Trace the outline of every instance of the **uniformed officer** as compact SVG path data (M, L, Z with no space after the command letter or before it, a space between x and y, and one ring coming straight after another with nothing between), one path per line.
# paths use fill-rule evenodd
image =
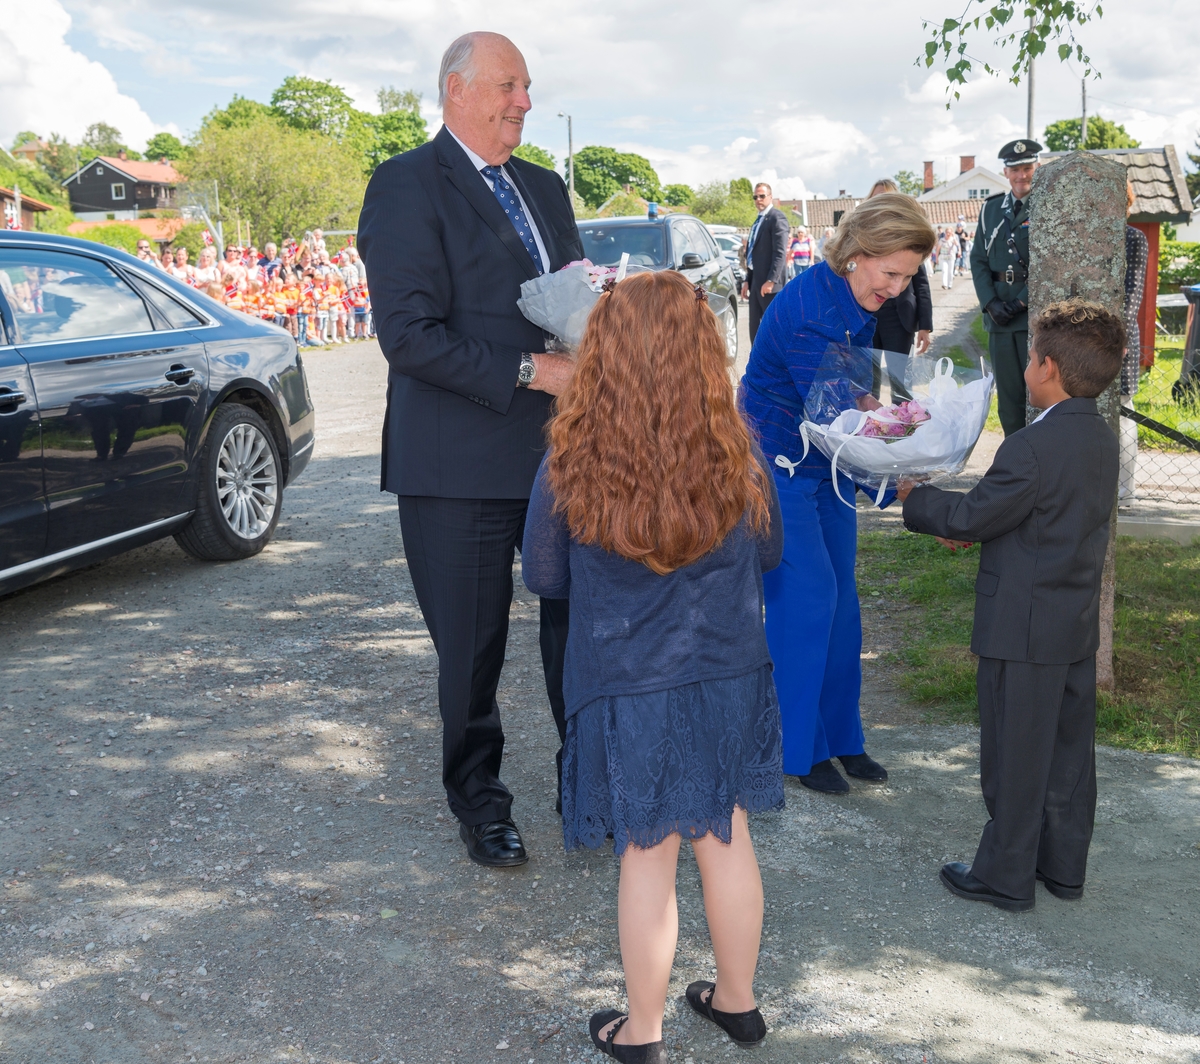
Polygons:
M1028 326L1029 209L1028 198L1042 145L1020 138L1008 143L998 152L1012 190L989 197L982 205L970 258L973 283L982 309L984 326L989 335L989 351L996 380L999 419L1006 436L1026 426L1026 394L1023 376L1027 360Z

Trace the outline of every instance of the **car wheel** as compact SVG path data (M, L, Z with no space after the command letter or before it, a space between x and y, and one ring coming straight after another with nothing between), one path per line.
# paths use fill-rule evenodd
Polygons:
M727 356L730 362L734 362L738 354L738 329L736 300L731 299L729 303L729 311L724 317L725 342L727 350Z
M270 429L258 414L246 406L232 403L220 406L213 417L200 460L196 511L188 525L174 537L182 549L199 560L224 561L249 557L260 552L271 539L279 517L282 485L282 464Z

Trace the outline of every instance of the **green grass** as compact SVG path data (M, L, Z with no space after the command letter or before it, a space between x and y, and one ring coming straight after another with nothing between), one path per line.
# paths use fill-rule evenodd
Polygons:
M1140 376L1138 391L1134 397L1134 408L1150 418L1195 438L1200 438L1200 405L1179 405L1171 396L1172 385L1179 380L1183 353L1183 338L1165 338L1157 344L1154 366ZM1162 450L1186 451L1182 445L1166 439L1143 426L1139 426L1139 446Z
M1116 617L1114 626L1116 691L1099 695L1098 740L1107 744L1140 750L1200 756L1200 548L1122 538L1118 541ZM978 565L978 548L952 553L929 537L876 531L860 535L858 569L860 593L868 599L875 593L911 607L895 615L903 618L902 648L887 662L896 668L899 685L915 702L929 708L929 721L976 721L975 660L968 650L974 607L974 580Z
M983 317L981 312L972 322L970 326L970 333L973 338L985 352L988 350L988 335L984 327Z

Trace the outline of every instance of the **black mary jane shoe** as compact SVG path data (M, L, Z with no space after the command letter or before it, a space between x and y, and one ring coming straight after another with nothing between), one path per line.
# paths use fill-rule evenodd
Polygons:
M885 782L889 778L886 769L865 753L842 756L838 758L845 772L851 777L871 782Z
M758 1045L766 1038L767 1030L764 1018L758 1008L739 1013L722 1012L713 1008L711 1003L715 992L715 984L707 981L697 981L686 987L685 998L692 1009L721 1028L734 1042L743 1047L753 1047Z
M1069 886L1050 879L1038 871L1035 876L1038 881L1042 882L1047 891L1060 900L1077 900L1081 898L1084 890L1083 886Z
M942 866L940 878L944 885L954 894L967 900L987 902L1000 909L1013 912L1025 912L1033 909L1035 905L1035 898L1019 899L999 894L972 874L971 867L962 862L951 862Z
M510 867L527 863L528 856L518 829L510 818L471 826L460 824L460 836L466 845L470 859L482 865L492 867Z
M809 773L798 777L799 781L807 788L826 794L841 794L848 793L850 789L849 785L829 759L813 764Z
M628 1019L627 1015L615 1009L609 1009L593 1014L589 1023L589 1030L592 1042L601 1052L624 1064L668 1064L664 1040L637 1045L615 1044L614 1039L617 1032ZM612 1026L604 1040L599 1037L599 1032L611 1022Z

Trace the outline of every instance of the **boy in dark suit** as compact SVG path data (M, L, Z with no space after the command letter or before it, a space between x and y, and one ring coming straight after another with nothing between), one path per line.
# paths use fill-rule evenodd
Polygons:
M1036 878L1059 899L1077 899L1082 894L1095 808L1095 654L1099 641L1099 597L1118 473L1118 443L1094 401L1119 372L1127 337L1120 317L1093 303L1070 299L1047 307L1035 320L1025 381L1032 404L1044 411L1032 424L1006 437L985 477L966 495L901 480L904 522L909 531L932 534L953 547L969 541L982 542L971 650L979 656L977 686L981 723L981 785L989 817L972 866L956 861L943 866L940 879L954 894L1016 912L1033 908Z

